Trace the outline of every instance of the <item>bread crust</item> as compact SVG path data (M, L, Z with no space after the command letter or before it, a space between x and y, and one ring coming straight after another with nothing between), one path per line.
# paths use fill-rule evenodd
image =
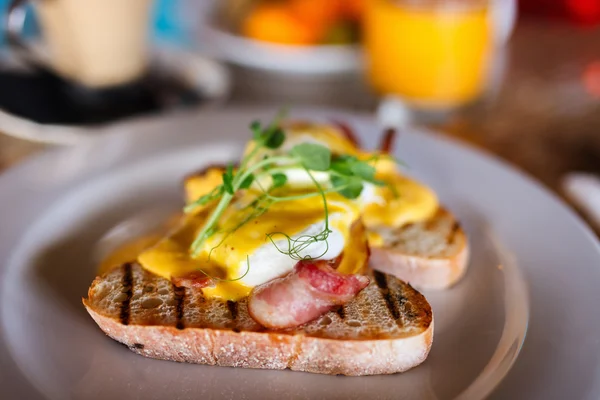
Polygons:
M391 339L359 340L338 340L294 334L270 332L252 332L205 328L189 328L182 330L169 326L122 325L118 320L102 315L89 306L84 299L84 304L94 320L105 333L113 339L123 343L136 353L147 357L173 361L232 367L267 369L289 369L296 371L336 375L358 376L396 373L408 370L422 363L428 356L433 340L433 321L425 331L413 336Z
M407 254L388 248L371 248L371 262L379 271L393 275L408 282L415 287L419 289L446 289L457 283L466 273L470 252L468 244L452 257L444 258L423 257Z
M450 255L442 256L415 254L410 253L390 244L379 247L371 247L371 253L370 264L373 268L385 273L390 274L409 283L419 289L446 289L457 283L466 274L470 253L468 239L464 231L458 223L454 222L454 232L451 240L459 244L457 250ZM426 221L422 224L433 224L444 218L455 220L454 216L443 208L430 221Z
M180 296L179 290L166 280L144 270L136 263L117 268L94 280L83 303L92 318L107 335L143 356L173 361L232 367L280 369L326 374L356 376L403 372L420 364L427 358L432 345L434 325L431 308L423 296L407 284L378 272L368 272L372 282L351 302L342 308L328 312L319 319L297 328L282 330L268 330L252 321L248 314L246 301L240 301L236 307L236 313L225 319L210 319L201 315L219 307L220 300L201 299L199 292L188 289L183 309L169 304L172 296ZM145 291L150 286L162 291L171 286L173 291L157 309L144 308L144 302L156 298L153 292ZM146 293L149 297L135 299L135 293ZM178 312L182 318L179 322L171 317ZM126 304L128 317L125 321L123 311ZM118 300L106 302L115 293ZM134 294L128 299L125 293ZM224 306L224 316L229 313ZM196 315L195 323L190 317Z

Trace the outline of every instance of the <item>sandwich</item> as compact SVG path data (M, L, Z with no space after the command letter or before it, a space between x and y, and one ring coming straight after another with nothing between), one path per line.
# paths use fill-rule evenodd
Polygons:
M211 166L185 179L186 206L177 224L164 237L148 241L133 254L111 258L113 265L93 281L83 302L90 315L108 336L128 346L132 351L148 357L184 362L236 367L282 369L328 374L365 375L400 373L421 364L429 353L433 338L433 314L426 298L401 278L411 268L443 269L447 266L432 262L457 257L453 252L468 252L465 235L460 228L449 227L455 248L441 252L432 244L411 245L420 236L428 240L446 230L446 219L454 221L448 212L441 210L432 191L399 173L396 160L384 150L370 153L362 151L343 126L276 122L266 125L251 123L252 138L237 165ZM409 268L407 260L426 260ZM448 285L458 277L445 278ZM431 282L431 274L420 274Z

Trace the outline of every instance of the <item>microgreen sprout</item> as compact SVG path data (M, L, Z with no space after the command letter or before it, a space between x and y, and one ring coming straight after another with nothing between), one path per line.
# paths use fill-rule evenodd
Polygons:
M328 147L314 143L301 143L294 146L288 151L280 150L286 139L285 131L281 128L279 118L269 125L263 126L257 121L251 123L250 127L253 137L251 150L243 157L236 171L232 164L228 165L222 176L222 183L184 208L185 213L192 213L199 208L214 202L216 204L190 247L193 258L199 256L207 239L219 231L219 222L224 212L240 191L254 187L258 189L257 199L248 206L253 208L252 212L230 231L225 233L225 238L243 225L265 213L273 204L284 201L292 201L321 196L323 203L325 228L316 235L303 235L294 239L282 232L274 232L266 235L277 249L295 259L302 259L301 252L313 243L325 241L327 253L327 239L331 231L329 227L329 213L326 194L337 193L349 199L359 198L366 182L379 186L386 184L375 178L375 168L371 163L377 159L362 160L352 155L333 155ZM286 185L288 179L286 171L302 169L307 173L314 185L316 191L301 194L278 196L273 191ZM318 182L312 172L327 172L330 177L325 188ZM273 237L278 235L283 236L287 241L287 249L279 247ZM270 177L271 184L266 189L262 183L266 177ZM224 238L210 252L224 242Z

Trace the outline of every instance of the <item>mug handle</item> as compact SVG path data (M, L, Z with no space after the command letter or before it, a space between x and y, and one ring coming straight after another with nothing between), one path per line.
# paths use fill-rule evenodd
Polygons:
M35 54L31 47L23 39L22 35L27 11L26 7L31 0L12 0L8 6L6 18L2 27L7 40L8 45L18 54L20 59L29 65L36 68L42 69L46 69L43 65L33 54Z

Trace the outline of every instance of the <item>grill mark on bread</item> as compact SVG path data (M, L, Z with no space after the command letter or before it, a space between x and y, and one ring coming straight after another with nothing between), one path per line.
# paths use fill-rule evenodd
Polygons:
M227 306L231 314L231 316L232 320L236 320L238 315L238 303L234 301L228 300L227 302Z
M344 321L346 314L346 312L344 306L339 306L335 311L338 315L342 321Z
M382 290L387 290L388 288L387 282L386 278L384 274L378 271L374 271L374 276L377 286Z
M124 266L124 271L122 283L122 290L126 295L124 300L122 301L120 311L120 322L124 325L128 325L130 320L130 313L131 299L133 295L133 278L132 267L131 263L126 263Z
M400 311L399 313L398 303L394 301L394 296L388 286L387 277L386 275L378 271L374 271L374 277L381 294L385 301L388 310L397 323L400 316Z
M402 318L407 326L415 322L418 316L413 312L412 304L408 300L401 291L397 291L394 296L396 305L397 303L398 310L402 310Z
M456 221L455 221L452 226L446 238L446 243L448 244L452 244L457 234L460 229L460 224Z
M394 300L394 297L390 292L389 290L385 293L384 294L384 298L389 311L396 322L397 322L400 317L400 313L397 304Z
M236 332L240 331L237 327L238 307L238 303L234 301L229 300L228 299L226 303L228 308L231 315L231 325L233 326L233 330Z
M434 231L438 228L438 224L439 222L436 217L428 219L424 223L424 229L427 231Z
M185 306L186 288L182 286L180 287L173 285L174 295L176 303L176 328L181 330L185 329L184 318Z

